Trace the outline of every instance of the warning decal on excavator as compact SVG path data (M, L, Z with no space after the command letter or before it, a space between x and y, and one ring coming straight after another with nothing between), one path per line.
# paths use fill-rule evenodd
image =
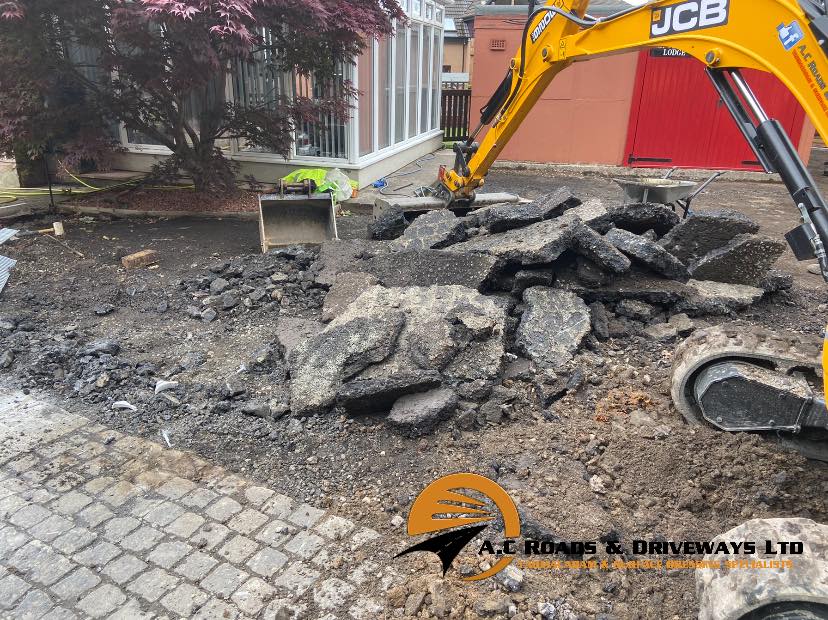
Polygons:
M652 10L651 30L650 37L654 38L720 26L727 24L729 19L730 0L693 0L672 5L655 7Z

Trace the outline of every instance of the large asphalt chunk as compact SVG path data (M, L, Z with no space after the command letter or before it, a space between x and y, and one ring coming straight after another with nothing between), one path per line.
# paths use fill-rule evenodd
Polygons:
M697 211L670 231L660 242L665 249L684 263L687 264L704 256L713 250L723 247L739 235L756 233L759 229L759 225L738 211L723 209L717 210Z
M337 274L333 285L326 295L322 312L322 320L328 322L338 315L363 292L369 288L379 283L378 279L371 274L356 272L344 272Z
M396 252L410 250L437 249L447 247L464 239L466 235L466 227L464 221L460 219L451 211L447 209L430 211L418 217L405 231L401 236L390 244L391 249Z
M664 205L649 203L635 203L622 205L609 208L606 215L595 222L594 228L603 234L607 232L614 227L629 231L638 234L642 234L650 230L655 231L660 236L665 235L680 223L681 219L673 210Z
M323 323L311 320L291 317L281 317L277 319L275 331L276 341L281 348L284 359L290 359L296 349L303 343L318 335L325 327Z
M564 290L541 287L534 287L524 291L523 297L526 307L517 330L515 343L517 350L541 366L554 369L563 367L572 359L583 339L591 331L591 316L588 307L578 296Z
M587 258L607 271L618 274L626 273L631 268L631 261L603 237L577 219L572 226L572 248L579 254Z
M385 288L377 286L366 291L332 322L331 326L344 324L364 315L399 311L405 315L405 323L392 354L386 359L365 369L356 379L380 378L421 371L438 371L448 382L460 382L481 379L490 381L499 377L503 366L505 338L506 309L494 298L484 296L474 289L460 286L402 287Z
M350 240L343 240L327 241L322 244L318 257L314 264L313 268L317 273L316 282L323 286L333 286L338 273L360 271L354 266L359 264L364 259L386 251L389 244L379 241L372 241L361 239L354 239Z
M443 285L459 285L482 291L485 286L496 273L500 262L496 257L477 253L465 252L454 252L454 247L447 250L420 250L381 255L364 262L359 268L378 278L385 286L394 287Z
M634 266L628 274L613 278L608 282L597 287L585 284L575 271L562 271L559 275L554 287L570 291L582 298L589 303L597 301L611 303L626 299L635 299L654 304L670 305L684 300L690 293L686 284L664 278Z
M723 247L713 250L690 266L690 275L697 280L706 280L754 286L758 284L782 254L785 247L783 243L766 237L746 234L738 236Z
M595 198L591 198L576 207L570 208L556 218L560 222L571 222L577 219L595 229L596 224L607 214L607 210L604 204L600 199Z
M441 378L439 373L434 371L417 371L408 373L401 373L388 377L383 377L371 379L360 379L348 382L341 386L336 395L336 403L345 409L349 415L358 415L385 412L390 411L395 401L406 395L428 391L441 385Z
M523 227L560 215L565 211L581 204L580 200L574 196L569 188L561 187L560 189L535 201L525 204L505 204L482 208L469 214L477 226L485 227L491 232L495 233Z
M633 260L666 277L675 280L686 281L690 278L687 268L676 258L655 242L643 237L622 229L612 229L605 235L605 239Z
M411 437L416 437L433 432L439 423L452 415L456 409L459 397L451 390L446 388L440 388L423 393L404 396L395 402L387 419L388 424L405 435Z
M726 315L736 311L743 310L760 300L764 294L763 290L754 286L707 281L690 280L687 284L688 294L685 299L676 304L674 311L679 312L685 312L692 316L717 315Z
M552 262L570 247L571 235L571 219L560 218L539 222L526 227L495 234L478 236L452 247L452 251L479 252L508 261L526 265L540 264Z
M399 207L391 206L375 217L369 225L368 230L372 239L381 240L392 240L396 239L402 235L409 225L403 210Z
M291 410L296 415L309 415L323 412L334 403L337 391L343 382L352 377L370 365L380 363L392 354L405 321L403 312L390 310L367 312L355 318L330 325L321 333L299 345L291 357Z

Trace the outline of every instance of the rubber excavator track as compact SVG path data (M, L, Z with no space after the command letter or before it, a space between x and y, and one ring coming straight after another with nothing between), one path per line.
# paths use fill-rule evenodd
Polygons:
M696 382L707 368L719 363L728 361L745 362L753 366L769 369L780 375L788 376L795 371L805 373L819 379L821 385L822 371L821 362L823 339L814 336L742 326L725 325L699 330L679 345L675 351L671 377L671 395L676 408L691 425L711 425L704 417L695 395ZM828 461L828 442L820 438L816 440L783 432L766 431L761 433L799 452L808 458Z

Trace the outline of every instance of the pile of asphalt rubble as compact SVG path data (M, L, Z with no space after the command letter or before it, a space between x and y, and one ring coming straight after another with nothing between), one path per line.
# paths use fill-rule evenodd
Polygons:
M565 187L533 203L490 206L459 217L449 210L429 211L409 223L402 211L390 209L371 224L372 242L351 241L325 244L320 251L317 280L331 285L324 302L321 325L302 324L302 341L289 343L289 335L299 331L296 325L284 325L290 380L290 411L297 416L316 414L338 407L350 415L387 412L387 423L409 436L428 433L444 419L455 417L462 428L499 420L514 394L502 386L503 377L529 381L545 407L572 387L571 363L576 353L590 342L642 332L654 340L673 340L692 328L691 316L732 313L751 305L768 292L791 286L791 278L770 269L784 249L780 243L757 235L758 225L735 211L707 211L683 220L668 207L648 203L607 208L598 200L580 201Z
M281 416L378 415L407 437L431 433L443 420L452 419L459 428L470 429L507 418L518 392L503 386L506 379L521 382L544 409L586 379L573 360L580 350L598 350L602 340L640 335L657 342L676 340L693 329L692 317L730 314L747 308L768 293L790 288L793 279L770 268L784 250L779 242L757 235L759 226L740 213L722 210L699 212L684 220L664 205L640 204L607 207L599 200L580 201L565 187L534 202L485 207L460 218L448 209L428 212L410 220L401 210L388 209L371 224L371 240L331 241L318 248L292 247L218 263L204 273L176 284L186 301L177 310L196 321L221 321L249 310L279 313L275 340L252 354L240 371L265 376L275 395L267 404L247 397L245 387L228 382L218 385L174 385L177 375L204 364L204 353L193 352L161 372L151 364L137 364L121 358L117 342L80 343L69 330L57 345L44 349L26 371L26 386L62 384L86 399L112 407L115 394L159 413L200 400L215 414L234 410L272 420ZM35 326L6 321L0 325L10 358L0 360L5 367L12 363L16 340L23 348ZM261 434L270 432L263 418ZM166 300L157 311L167 312Z

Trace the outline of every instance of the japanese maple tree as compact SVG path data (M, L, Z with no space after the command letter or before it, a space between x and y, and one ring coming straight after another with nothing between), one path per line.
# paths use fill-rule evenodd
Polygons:
M85 143L89 157L101 149L116 122L171 150L172 156L163 164L169 169L179 169L192 178L198 190L233 186L233 169L218 147L219 141L238 137L247 144L287 156L297 121L314 121L327 114L347 115L353 88L316 88L311 99L269 93L255 104L234 103L226 94L227 78L239 63L265 59L269 72L313 76L317 84L333 83L339 63L353 61L369 39L391 35L393 19L406 19L395 0L35 0L0 1L0 147L8 153L15 140L36 143L38 133L53 133L56 121L74 125L70 137L81 154Z

